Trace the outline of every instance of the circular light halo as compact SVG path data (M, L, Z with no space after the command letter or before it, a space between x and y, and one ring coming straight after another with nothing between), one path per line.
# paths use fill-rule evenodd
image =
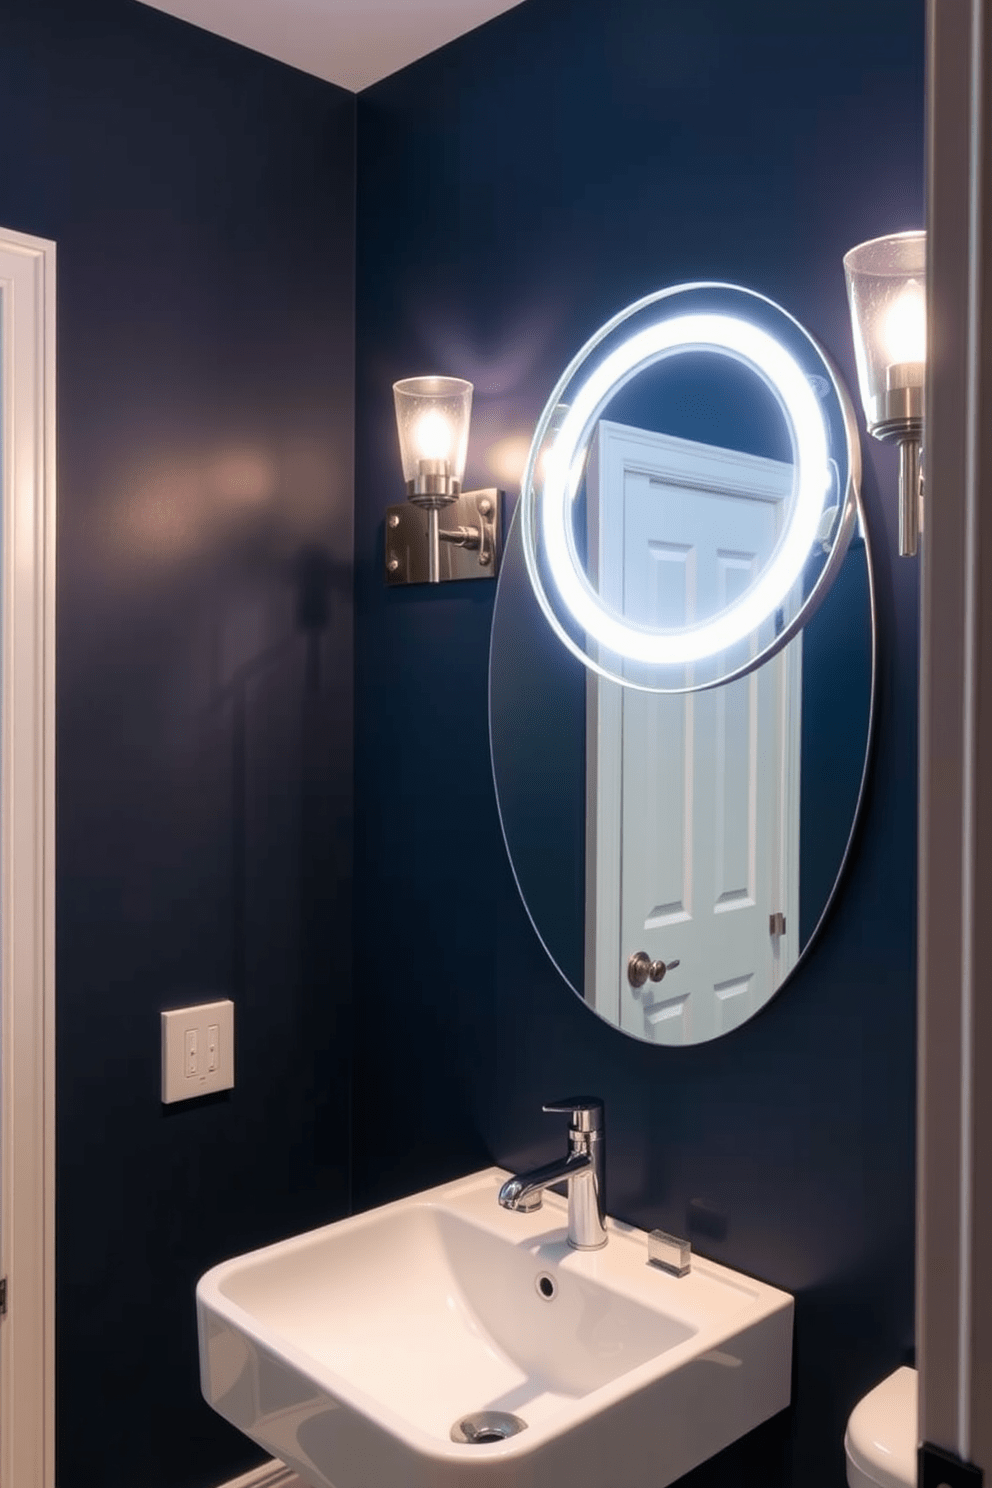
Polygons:
M708 282L679 285L655 293L624 309L593 336L564 371L536 429L522 483L522 535L528 574L544 614L563 643L587 666L609 678L652 690L675 691L717 684L752 668L754 660L713 681L667 685L612 670L582 648L559 617L540 570L539 545L562 606L593 642L621 659L661 670L685 666L725 651L750 634L781 605L801 574L815 540L831 480L828 426L808 375L785 345L753 322L736 314L706 312L670 315L629 336L604 359L573 395L571 386L592 352L625 321L659 301L697 291L722 291L767 306L791 324L814 349L840 403L847 439L848 471L836 528L835 553L820 578L829 582L853 528L860 461L850 401L825 354L799 322L767 297L737 286ZM605 404L637 373L671 355L700 350L724 354L753 370L770 389L785 417L793 450L794 475L791 514L762 575L737 601L706 622L674 632L633 625L603 606L578 557L570 515L585 466L586 441ZM799 628L795 621L758 659L766 659ZM819 580L800 611L814 608L827 585ZM553 421L561 422L554 443L544 448ZM543 457L543 481L536 482L537 462Z

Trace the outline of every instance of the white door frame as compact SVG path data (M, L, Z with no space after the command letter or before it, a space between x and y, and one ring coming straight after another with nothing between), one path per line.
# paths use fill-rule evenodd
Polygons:
M0 1060L0 1276L7 1280L7 1313L0 1317L0 1488L51 1488L54 1483L54 1309L55 1091L54 1087L55 607L55 244L0 228L0 576Z
M918 1195L917 1204L917 1350L920 1378L920 1439L992 1474L992 1271L988 1261L992 1216L992 934L992 773L992 610L988 601L992 575L992 155L992 0L929 0L927 48L928 302L928 365L926 395L926 530L923 543L920 732Z

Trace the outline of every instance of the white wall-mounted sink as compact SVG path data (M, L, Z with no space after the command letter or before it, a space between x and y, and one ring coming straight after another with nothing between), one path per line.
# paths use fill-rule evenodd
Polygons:
M196 1288L203 1396L219 1413L318 1488L482 1488L662 1488L790 1403L793 1298L781 1291L697 1257L688 1276L678 1279L648 1264L645 1233L611 1220L606 1248L584 1253L567 1247L565 1201L548 1193L543 1209L527 1215L500 1209L496 1195L507 1173L494 1168L226 1262L207 1273ZM502 1412L526 1423L515 1435L472 1445L451 1439L453 1425L476 1412Z

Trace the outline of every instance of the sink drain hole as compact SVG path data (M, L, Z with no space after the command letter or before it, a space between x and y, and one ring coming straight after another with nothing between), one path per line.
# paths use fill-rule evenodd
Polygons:
M553 1277L547 1273L540 1273L535 1280L535 1286L538 1293L544 1300L550 1301L557 1295L557 1284Z
M517 1416L509 1413L490 1411L484 1411L465 1416L453 1425L450 1431L450 1437L455 1442L478 1445L498 1443L517 1434L526 1428L527 1423Z

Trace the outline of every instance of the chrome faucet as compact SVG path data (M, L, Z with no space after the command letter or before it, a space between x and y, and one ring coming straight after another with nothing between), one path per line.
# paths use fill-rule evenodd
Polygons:
M499 1204L510 1211L531 1212L541 1207L544 1188L565 1180L568 1186L568 1243L576 1249L589 1250L602 1248L607 1242L605 1219L604 1103L597 1097L574 1097L543 1105L543 1112L571 1114L568 1153L559 1160L506 1180L499 1192Z

